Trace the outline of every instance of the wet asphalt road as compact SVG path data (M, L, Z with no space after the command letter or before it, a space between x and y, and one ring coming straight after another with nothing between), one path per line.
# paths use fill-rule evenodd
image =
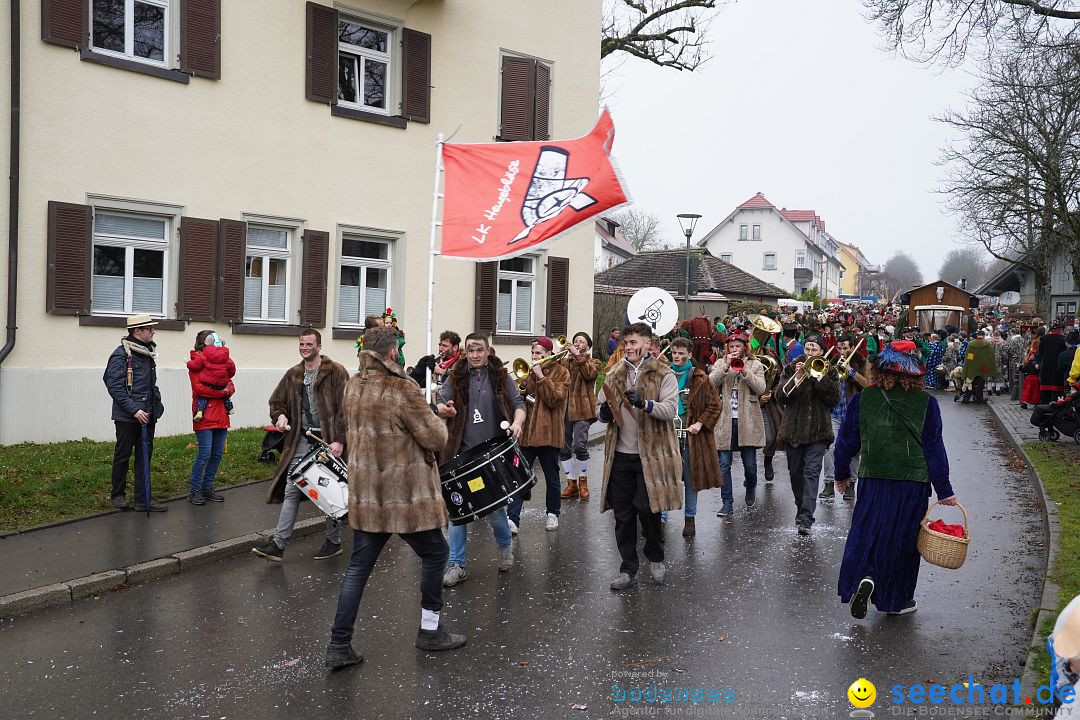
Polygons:
M862 676L878 687L877 716L889 716L888 688L895 684L964 682L971 673L980 683L1009 682L1021 673L1046 550L1034 494L1021 474L1008 468L1006 452L982 407L954 405L941 395L954 487L972 517L972 547L965 567L953 572L922 564L916 614L889 618L871 611L864 621L854 621L836 597L836 582L851 506L839 500L822 502L812 538L795 534L793 503L781 453L775 482L763 485L753 511L742 506L741 470L736 471L736 516L728 524L717 518L719 491L700 495L697 538L681 539L682 513L672 513L667 538L668 579L664 587L644 583L616 595L606 585L618 566L610 514L599 515L599 500L565 502L561 529L545 533L540 493L527 505L512 574L497 574L495 545L486 521L470 531L469 580L446 593L445 624L470 636L467 648L447 654L425 654L412 647L419 618L418 561L397 538L388 543L365 594L353 643L367 658L361 666L329 674L321 665L346 556L319 562L310 559L323 538L315 536L289 544L283 564L242 556L138 587L0 623L0 718L326 718L603 717L649 707L611 700L615 682L621 691L634 687L731 688L732 701L667 704L672 713L689 717L847 717L846 688ZM596 447L591 474L598 489L603 447Z

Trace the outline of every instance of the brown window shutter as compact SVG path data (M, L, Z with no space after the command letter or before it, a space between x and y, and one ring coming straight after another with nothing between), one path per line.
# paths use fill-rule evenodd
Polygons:
M533 139L539 141L545 141L550 139L550 98L551 72L550 68L542 63L536 62L534 134Z
M221 9L220 0L184 0L181 4L180 56L182 72L197 76L215 79L220 79L221 47Z
M93 255L92 246L92 210L90 206L52 201L48 202L47 241L47 267L46 309L47 313L72 315L89 314L91 302L91 279Z
M337 104L338 13L334 8L308 1L307 6L306 71L306 96L309 100L326 103Z
M177 296L177 318L199 321L212 322L216 320L217 243L218 222L214 220L188 217L182 217L180 229L179 273Z
M564 257L548 257L547 313L546 331L548 336L553 337L568 335L568 293L569 259Z
M246 222L221 218L218 225L219 229L218 247L217 304L220 319L228 321L241 322L243 318L246 250Z
M300 324L305 326L325 327L329 232L307 230L303 236L304 251L303 249Z
M498 262L476 263L476 283L475 314L474 318L475 332L485 335L492 335L496 333L497 318Z
M534 115L533 111L536 73L535 68L536 60L508 55L502 57L501 125L498 139L504 141L527 141L533 139L534 127L533 123Z
M88 25L88 3L84 0L42 0L41 6L42 22L42 39L47 42L74 48L87 47L89 34Z
M431 38L429 34L404 27L402 37L403 59L402 115L409 120L425 123L430 122L431 74Z

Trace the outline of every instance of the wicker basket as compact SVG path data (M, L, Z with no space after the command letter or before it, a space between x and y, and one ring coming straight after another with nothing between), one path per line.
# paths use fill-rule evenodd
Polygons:
M964 516L964 538L959 538L934 531L929 529L930 519L930 513L940 502L934 502L928 509L926 514L921 522L917 538L917 549L923 559L932 564L949 569L956 569L961 567L965 562L970 539L968 528L968 516L963 506L957 503Z

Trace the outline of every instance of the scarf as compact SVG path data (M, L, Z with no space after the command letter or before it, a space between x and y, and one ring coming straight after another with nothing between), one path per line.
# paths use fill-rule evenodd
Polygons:
M121 340L121 344L124 348L126 353L129 357L134 353L149 357L156 362L157 357L156 348L156 344L152 342L148 343L144 343L129 335Z
M685 412L683 397L683 391L693 373L693 365L692 361L688 359L684 365L677 365L672 363L670 367L674 372L676 376L678 384L678 391L677 395L678 403L678 413L681 417Z

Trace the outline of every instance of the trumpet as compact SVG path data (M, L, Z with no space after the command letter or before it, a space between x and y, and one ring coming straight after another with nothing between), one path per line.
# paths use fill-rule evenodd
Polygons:
M560 346L560 350L537 361L531 361L524 358L516 358L512 364L512 372L516 379L522 382L527 378L533 366L538 364L541 365L559 357L565 353L569 352L568 342L566 336L560 336L554 339Z
M808 376L818 380L830 371L832 368L827 359L828 355L832 352L832 348L822 356L817 356L812 358L806 363L805 372L801 376L797 373L791 376L781 389L781 392L786 395L792 394L802 383Z
M740 357L732 359L729 365L730 369L735 372L740 372L744 369L745 365L744 360Z

